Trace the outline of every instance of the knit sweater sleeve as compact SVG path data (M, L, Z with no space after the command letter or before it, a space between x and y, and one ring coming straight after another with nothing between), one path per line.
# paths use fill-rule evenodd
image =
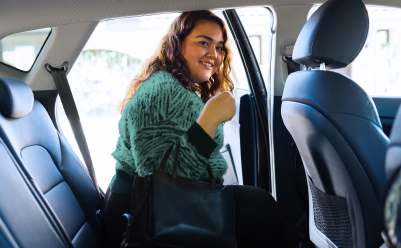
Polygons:
M178 175L181 176L196 179L206 179L201 177L205 172L208 161L211 154L217 146L213 139L196 123L198 113L188 112L188 104L190 104L185 97L188 93L181 85L176 82L172 75L165 73L159 73L144 83L136 92L134 98L130 101L130 105L126 114L126 124L130 142L132 156L136 164L136 173L140 176L144 176L152 172L157 169L164 154L164 153L171 144L179 140L180 142L180 148L178 160ZM165 168L167 172L172 173L172 167L175 148L167 161ZM182 120L194 119L188 130L184 128L189 125ZM196 118L187 118L189 114Z

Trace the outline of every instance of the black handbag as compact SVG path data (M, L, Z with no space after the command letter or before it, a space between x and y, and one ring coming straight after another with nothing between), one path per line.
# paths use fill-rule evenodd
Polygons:
M174 146L174 142L166 151L158 169L151 174L143 178L138 176L135 177L131 199L131 214L124 214L128 222L120 247L236 247L235 228L235 209L234 196L232 188L216 184L209 163L207 169L211 183L177 176L177 159L180 146L179 141L176 145L174 161L173 175L162 171L167 160Z

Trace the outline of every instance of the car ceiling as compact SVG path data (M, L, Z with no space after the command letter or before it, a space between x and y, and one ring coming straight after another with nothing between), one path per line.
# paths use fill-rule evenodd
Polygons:
M229 8L242 6L271 5L312 4L321 3L325 1L301 0L217 0L146 0L83 0L79 1L73 0L42 0L8 1L2 0L0 11L0 37L14 33L48 27L51 27L79 22L96 21L112 18L159 13L208 9ZM366 4L376 4L392 6L401 6L401 2L397 0L365 0Z
M19 32L48 27L52 27L51 36L30 72L25 73L0 63L0 77L13 77L23 80L34 90L51 90L56 89L51 77L42 66L46 63L56 66L66 61L73 65L99 21L107 19L161 13L208 9L222 9L249 6L305 5L320 4L325 1L303 0L203 0L88 0L38 0L10 1L0 0L0 37ZM364 3L368 5L377 5L397 7L401 7L401 0L365 0ZM288 18L288 22L292 22L292 18Z

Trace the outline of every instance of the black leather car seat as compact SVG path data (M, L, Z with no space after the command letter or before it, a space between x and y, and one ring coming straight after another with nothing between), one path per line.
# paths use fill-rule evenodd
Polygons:
M22 81L10 78L0 78L0 135L16 160L26 173L28 178L39 188L64 228L74 247L101 247L105 242L104 230L96 214L99 196L86 170L73 152L69 145L57 131L45 109L33 96L31 89Z
M389 181L389 185L387 188L387 192L384 205L384 219L385 231L384 235L387 239L387 243L391 243L395 247L399 247L401 244L401 108L399 108L397 113L391 130L390 139L387 149L385 164L387 177Z
M365 44L369 26L368 14L365 6L361 0L328 0L309 19L298 36L293 53L293 60L304 66L304 70L290 74L286 81L283 95L281 113L285 125L294 139L303 161L309 187L309 228L311 241L319 247L379 247L383 242L380 235L383 225L380 202L386 183L384 159L388 139L383 132L380 120L375 106L370 96L357 84L351 79L338 73L326 70L346 67L355 59Z
M386 157L385 161L386 173L388 179L392 178L397 171L400 170L401 166L401 108L400 106L395 117L393 125L391 130L390 139L387 149Z
M1 157L0 169L0 247L5 248L13 248L50 247L54 248L63 247L73 247L68 237L52 211L45 202L40 192L31 183L2 140L0 138L0 159Z

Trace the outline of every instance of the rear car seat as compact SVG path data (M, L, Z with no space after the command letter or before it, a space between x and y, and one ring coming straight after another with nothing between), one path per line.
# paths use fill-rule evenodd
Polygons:
M96 214L99 197L86 169L74 153L66 140L58 133L44 107L33 96L31 89L22 81L10 78L0 78L0 136L18 163L33 179L34 184L36 184L57 216L71 241L75 247L100 247L106 245L104 229Z
M1 160L0 165L0 199L0 247L8 248L15 247L72 247L71 242L55 217L51 209L48 209L41 196L34 187L13 157L1 138L0 141L0 156Z

